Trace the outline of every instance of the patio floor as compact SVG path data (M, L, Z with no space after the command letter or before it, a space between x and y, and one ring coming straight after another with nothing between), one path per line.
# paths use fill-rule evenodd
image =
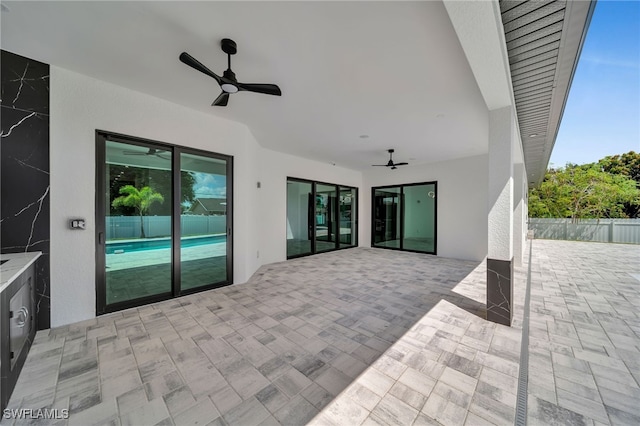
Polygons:
M8 408L69 408L70 418L55 424L159 424L318 424L514 424L522 321L527 268L516 268L514 328L485 322L485 264L389 250L357 248L263 266L247 283L134 309L38 333ZM640 246L534 240L533 245L528 419L530 424L607 424L638 423L640 396L640 326L637 309L640 304Z

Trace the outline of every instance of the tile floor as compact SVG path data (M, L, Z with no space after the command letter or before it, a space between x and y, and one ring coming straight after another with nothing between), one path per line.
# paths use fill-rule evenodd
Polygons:
M69 408L70 418L54 424L109 424L116 425L177 424L249 425L254 424L423 424L514 424L526 268L516 268L514 326L509 328L484 321L485 264L384 250L359 248L267 265L259 270L249 282L115 314L38 333L8 408ZM640 247L535 240L533 244L530 351L529 424L638 424L640 326L638 318L640 263Z
M535 240L533 248L529 354L528 424L593 424L640 425L640 246L635 245Z

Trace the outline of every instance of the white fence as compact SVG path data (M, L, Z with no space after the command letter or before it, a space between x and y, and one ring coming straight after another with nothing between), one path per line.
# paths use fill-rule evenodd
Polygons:
M529 218L529 229L534 230L535 238L548 239L605 242L640 244L640 219L583 219L572 223L570 219Z
M182 235L191 235L218 234L226 232L226 216L184 215L181 218L181 223ZM140 216L112 216L106 218L106 227L107 239L117 239L140 238ZM145 237L162 237L171 235L171 220L170 216L144 216L143 219Z

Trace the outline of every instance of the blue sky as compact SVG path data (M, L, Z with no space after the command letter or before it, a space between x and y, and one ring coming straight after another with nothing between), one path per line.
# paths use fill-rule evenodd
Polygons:
M553 167L563 166L568 162L579 164L594 162L608 155L620 154L633 150L640 153L640 1L622 1L598 0L574 78L550 162Z

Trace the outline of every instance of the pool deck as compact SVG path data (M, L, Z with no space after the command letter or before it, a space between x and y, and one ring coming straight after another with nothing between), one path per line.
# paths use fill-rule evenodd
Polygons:
M171 249L167 248L163 249L153 249L120 253L106 254L106 264L109 271L113 271L153 265L168 264L171 262ZM226 242L221 242L189 247L181 249L181 259L184 261L196 260L214 257L224 256L226 253Z

